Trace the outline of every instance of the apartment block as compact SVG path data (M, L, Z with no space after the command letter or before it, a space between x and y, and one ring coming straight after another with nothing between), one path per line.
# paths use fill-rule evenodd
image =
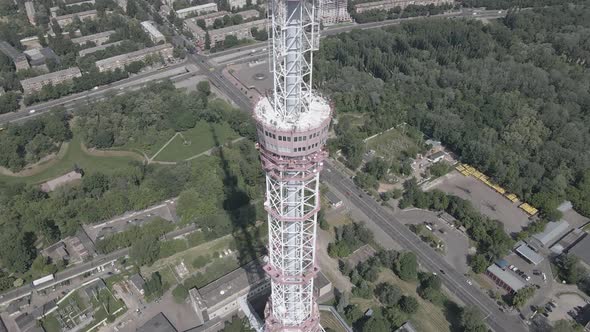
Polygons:
M111 70L120 69L133 62L138 61L143 61L147 57L151 55L159 55L166 59L171 59L173 56L173 46L168 43L128 53L97 61L96 66L100 72Z
M323 24L333 24L347 22L352 22L352 19L348 12L348 0L325 0L321 6L320 15L320 19Z
M30 68L28 60L25 54L21 52L5 41L0 41L0 52L1 52L12 60L15 65L17 71Z
M232 14L226 11L220 11L218 12L214 12L199 16L185 19L185 21L183 22L191 21L196 24L201 19L205 21L205 25L208 27L212 25L216 19L221 19L226 15L230 15Z
M385 0L381 1L371 2L366 3L356 4L354 7L356 12L359 13L365 12L371 10L388 10L392 9L396 7L404 8L410 5L433 5L437 6L445 4L451 4L454 2L451 0Z
M36 25L36 21L35 17L36 13L35 9L34 4L32 1L26 1L25 4L25 9L27 17L29 21L32 25Z
M247 0L228 0L229 5L232 10L236 10L246 6L247 2Z
M156 27L153 22L149 21L143 21L145 22L141 22L142 29L149 35L152 42L156 44L160 42L165 41L165 37Z
M73 67L66 69L42 75L27 79L21 80L21 85L25 94L29 94L41 90L43 86L51 84L55 85L66 82L72 81L76 77L81 77L81 70L77 67Z
M108 41L111 35L115 33L114 29L109 31L107 31L91 35L84 36L76 38L71 39L72 42L79 45L83 45L87 43L88 42L92 42L98 46L103 44Z
M205 4L186 8L182 9L176 11L177 17L181 18L185 18L189 16L196 15L200 15L212 12L217 12L218 8L216 3L207 3L209 4Z
M109 47L118 45L122 43L124 41L118 41L116 42L104 44L94 47L87 48L79 51L79 57L83 57L89 54L91 54L95 52L103 50Z
M227 36L231 35L235 36L239 39L249 39L253 38L251 31L252 28L256 28L259 30L266 29L268 22L266 19L259 20L248 22L238 25L226 27L221 29L209 30L209 34L212 46L219 42L223 42Z
M69 24L71 24L77 16L81 21L83 21L87 19L94 20L97 16L97 10L88 10L90 11L86 11L70 14L55 17L55 19L60 27L63 28Z

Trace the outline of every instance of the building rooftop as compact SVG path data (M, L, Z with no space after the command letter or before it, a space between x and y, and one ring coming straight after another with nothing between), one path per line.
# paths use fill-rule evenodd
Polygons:
M486 269L498 278L516 292L524 287L524 283L514 275L511 272L503 270L495 264L493 264Z
M259 14L258 10L252 9L248 10L242 11L239 12L236 12L235 15L239 15L246 19L254 17L258 17L260 13Z
M7 328L6 327L2 318L0 316L0 332L8 332Z
M268 275L264 272L261 261L253 261L229 273L218 279L199 289L199 293L207 306L211 306L221 302L235 293L248 287L249 286L257 284L266 279L268 279Z
M91 15L95 15L97 14L97 10L93 9L93 10L84 11L75 13L69 14L64 15L55 17L55 18L58 22L62 20L69 19L71 19L76 16L80 17L85 16Z
M268 22L267 21L266 19L260 19L262 20L257 20L243 23L238 25L234 25L218 29L210 30L209 29L209 34L213 36L214 35L224 35L230 33L247 29L252 29L250 28L257 26L264 25Z
M22 55L22 52L21 52L12 46L12 45L5 41L0 41L0 51L10 58L14 61L17 58Z
M98 280L85 287L84 291L90 299L91 299L102 290L106 289L106 285L104 281L102 279L98 279Z
M164 35L155 27L151 21L144 21L142 22L141 23L142 27L147 30L149 34L153 36L155 38L164 38Z
M17 326L20 330L22 332L27 332L31 329L35 327L36 320L30 315L26 313L24 313L15 318L15 322Z
M195 17L189 18L186 20L190 20L195 22L199 20L200 19L204 19L204 20L208 19L212 19L222 17L226 15L230 15L230 13L226 11L217 11L219 12L215 12L209 13Z
M547 246L559 239L557 238L566 233L570 227L569 222L562 220L558 222L549 222L546 226L544 231L533 235L533 238L540 242L543 246Z
M282 117L272 106L269 98L262 98L256 105L254 109L255 117L266 126L280 130L291 130L297 132L310 130L319 128L322 123L329 121L331 113L331 108L326 99L316 94L314 94L311 99L309 111L295 114L290 117Z
M116 42L104 44L97 46L84 49L80 50L79 52L79 56L82 57L95 52L106 49L109 47L118 45L122 43L124 41L118 41Z
M443 151L439 151L437 152L436 152L428 156L429 159L433 160L439 158L443 157L447 154Z
M215 3L206 3L208 4L199 5L186 8L182 9L176 11L177 15L183 14L186 13L191 13L196 11L205 10L213 11L217 11L217 4Z
M508 261L504 259L499 259L495 261L495 263L499 268L504 269L509 265Z
M540 255L531 249L528 245L524 244L523 244L516 248L516 252L523 256L524 257L533 264L536 265L542 262L544 258L544 257Z
M50 310L52 310L57 307L57 304L55 299L47 302L42 305L42 306L38 307L31 312L30 315L31 316L36 319L40 319L44 317Z
M139 332L178 332L162 312L160 312L148 321L143 325L136 330Z
M342 200L331 191L327 191L325 195L328 200L329 200L332 205L334 205L338 204L342 202Z
M21 80L21 85L27 85L40 83L46 81L51 80L65 76L70 76L75 75L73 76L81 75L80 69L77 67L71 67L66 69L46 74L34 77L27 79Z
M95 34L80 37L71 39L73 43L81 44L85 44L87 41L91 41L97 39L108 37L116 32L114 30L110 30L108 31L102 32Z
M417 332L417 331L411 323L410 321L406 321L404 324L394 331L395 332Z
M123 62L130 58L134 58L148 54L160 51L168 48L172 48L171 44L166 43L166 44L157 45L152 47L143 49L136 51L120 55L108 58L102 60L96 61L96 66L99 67L115 62Z
M587 265L590 265L590 237L587 233L586 235L569 249L568 253L571 253L578 257L579 259Z
M145 284L145 280L143 278L140 274L136 273L129 278L129 280L134 286L140 290L142 290Z

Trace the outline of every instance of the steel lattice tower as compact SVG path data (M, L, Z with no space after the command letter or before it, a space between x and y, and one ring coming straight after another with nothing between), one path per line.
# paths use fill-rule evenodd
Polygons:
M272 96L264 97L256 103L254 114L257 124L258 145L263 169L266 173L266 193L265 208L268 213L269 241L269 257L265 270L271 278L271 296L266 308L265 331L297 331L314 332L322 330L319 324L319 313L314 292L314 278L319 270L316 261L316 218L320 208L319 185L319 175L327 154L325 148L332 111L328 101L312 91L313 52L319 44L319 28L317 0L269 0L269 48L274 87Z

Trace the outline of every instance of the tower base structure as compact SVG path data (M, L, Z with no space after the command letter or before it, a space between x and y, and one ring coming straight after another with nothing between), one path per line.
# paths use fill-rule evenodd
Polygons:
M271 279L271 296L267 305L265 331L311 332L323 331L319 323L319 311L315 300L314 279L319 270L315 254L316 248L317 214L320 208L319 175L323 167L323 163L328 154L325 149L333 107L323 98L314 94L310 100L308 111L299 114L293 119L281 117L273 107L268 98L263 98L256 103L254 114L257 126L258 146L263 169L266 175L266 187L265 208L268 214L269 251L268 262L264 269Z

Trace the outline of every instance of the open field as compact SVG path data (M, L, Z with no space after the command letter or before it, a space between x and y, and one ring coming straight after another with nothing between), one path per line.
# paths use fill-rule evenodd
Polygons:
M23 177L17 177L0 175L0 180L8 183L25 182L34 184L43 182L64 174L72 170L76 164L83 169L87 174L98 171L109 173L125 167L133 160L141 159L128 156L95 156L87 152L83 146L79 136L75 134L69 143L64 154L59 153L57 158L37 165L35 170L31 170L31 175Z
M216 146L221 145L230 140L237 138L238 136L226 123L218 124L211 124L201 121L193 128L178 135L161 151L153 158L158 161L173 161L171 162L181 161L208 150Z
M506 198L487 186L476 178L464 176L454 170L430 189L436 188L446 193L455 195L471 202L475 208L485 215L492 219L499 220L504 226L504 228L508 234L519 232L525 226L529 223L528 215L518 208L517 204L512 203Z
M391 270L385 270L381 272L378 282L389 282L400 287L404 294L412 296L416 298L420 305L418 310L410 319L417 331L430 332L446 332L450 331L450 323L445 316L442 308L428 301L422 299L416 292L417 283L401 281Z

